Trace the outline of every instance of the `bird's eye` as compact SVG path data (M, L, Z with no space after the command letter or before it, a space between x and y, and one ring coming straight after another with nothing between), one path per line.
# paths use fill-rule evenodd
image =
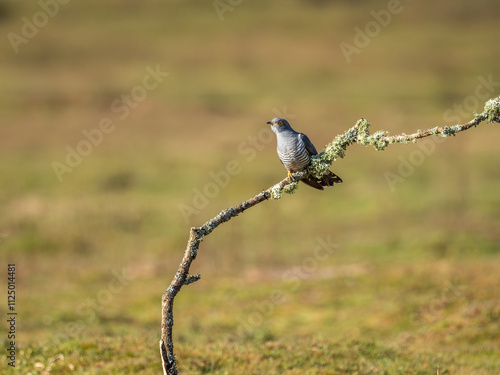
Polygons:
M283 125L283 121L279 120L281 121L278 121L278 125L281 125L279 126Z

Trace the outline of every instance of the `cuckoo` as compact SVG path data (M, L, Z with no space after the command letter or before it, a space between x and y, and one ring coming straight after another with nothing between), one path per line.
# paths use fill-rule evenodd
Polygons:
M277 151L279 158L287 170L291 182L291 172L296 172L309 167L311 160L311 155L316 155L317 151L315 147L306 135L293 130L287 120L280 118L276 118L266 123L272 126L271 127L277 138ZM316 189L322 190L326 187L331 187L336 183L342 183L342 179L329 170L321 179L319 179L310 174L301 181Z

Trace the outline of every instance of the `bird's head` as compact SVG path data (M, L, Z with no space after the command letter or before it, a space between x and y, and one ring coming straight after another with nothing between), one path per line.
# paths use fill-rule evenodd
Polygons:
M271 129L276 133L287 130L292 130L291 126L290 125L287 120L280 118L275 118L267 122L267 124L271 125Z

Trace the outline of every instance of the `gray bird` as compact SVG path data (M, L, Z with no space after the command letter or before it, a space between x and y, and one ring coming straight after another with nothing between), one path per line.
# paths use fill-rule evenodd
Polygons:
M289 179L291 180L291 173L305 169L310 165L311 159L311 155L316 155L317 151L315 147L306 135L293 130L287 120L280 118L275 118L268 123L277 137L277 151L279 158L287 170ZM331 187L336 183L342 183L342 179L329 170L320 180L311 175L308 176L301 181L312 187L321 190L327 187Z

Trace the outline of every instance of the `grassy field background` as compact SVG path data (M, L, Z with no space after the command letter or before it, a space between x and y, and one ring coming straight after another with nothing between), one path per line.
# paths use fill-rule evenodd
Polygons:
M6 350L1 351L0 372L10 374L161 374L159 351L161 297L181 261L190 226L199 226L222 210L252 196L287 175L275 152L275 139L264 123L277 116L288 118L296 130L306 132L319 149L364 116L375 130L384 129L394 134L471 120L488 99L500 95L498 3L492 0L440 2L421 1L377 2L276 1L230 2L205 2L92 0L68 4L0 1L0 112L1 189L0 231L2 343L7 347L7 263L17 264L16 369L7 366ZM483 125L453 138L406 146L395 145L382 152L354 145L332 168L345 183L322 193L301 185L295 195L263 203L219 228L204 241L191 272L201 272L202 280L183 289L176 299L174 337L179 369L184 374L437 374L500 374L500 183L498 125ZM359 49L346 58L340 46L343 42ZM68 167L68 147L86 155L72 158ZM58 176L53 165L66 165L66 171ZM84 131L96 135L90 148ZM358 30L370 34L363 44ZM95 134L103 122L107 133ZM396 183L388 182L390 176L400 176Z

